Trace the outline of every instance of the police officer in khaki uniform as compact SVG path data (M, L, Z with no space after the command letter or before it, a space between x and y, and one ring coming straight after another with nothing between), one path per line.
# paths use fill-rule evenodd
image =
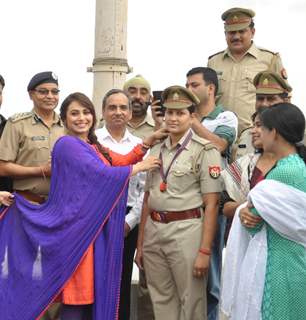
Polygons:
M275 104L284 102L288 102L290 93L292 89L288 82L283 79L281 75L271 71L264 71L258 73L255 77L253 83L256 89L256 100L255 109L257 110L262 107L269 107ZM252 127L250 127L244 130L243 130L238 141L237 140L236 149L233 153L234 160L239 158L243 156L248 153L254 153L255 150L252 144L252 140L251 131Z
M132 105L132 117L127 126L128 130L134 135L142 139L151 135L154 130L155 123L151 115L147 111L148 107L151 102L151 88L150 84L142 75L137 75L125 82L124 86L124 90L128 95L131 101Z
M199 137L191 130L192 116L196 105L199 101L195 95L184 87L173 86L166 89L163 93L163 104L166 108L165 123L169 131L169 136L165 141L158 144L151 150L152 155L160 156L162 164L161 169L149 172L146 183L144 202L138 241L136 260L139 267L144 268L156 319L179 320L200 320L206 319L206 284L212 244L216 229L219 195L221 188L219 179L221 162L221 155L210 142Z
M54 144L58 138L64 135L64 129L59 117L54 111L58 103L59 96L58 81L56 75L51 72L43 72L35 75L30 81L27 88L30 98L33 102L33 108L31 112L22 113L16 114L8 119L0 141L0 176L9 176L13 178L13 189L22 195L27 199L35 203L42 203L46 200L49 190L50 178L50 162L51 152ZM58 306L52 306L41 319L49 320L58 318Z
M31 112L21 113L15 115L9 118L3 133L0 144L0 174L3 176L9 176L13 178L13 187L15 191L21 194L30 201L40 203L44 202L49 192L50 160L51 152L54 144L58 138L64 135L64 129L59 117L54 111L58 103L59 96L58 81L54 73L50 72L43 72L35 75L31 80L27 88L30 98L33 102L33 108Z
M222 13L222 20L224 20L225 35L228 46L226 50L217 53L209 57L208 66L216 70L219 80L219 93L220 99L218 102L237 114L239 121L239 133L244 129L251 125L251 116L254 112L255 98L255 88L253 84L253 79L257 73L268 69L281 75L283 79L287 78L285 69L284 69L279 54L256 46L253 41L255 31L253 19L255 12L251 10L242 8L232 8Z
M10 178L6 177L0 177L0 191L12 191L12 182ZM2 104L2 100L3 90L5 85L5 81L1 74L0 77L0 108ZM2 135L2 133L3 131L7 121L5 117L0 114L0 139Z

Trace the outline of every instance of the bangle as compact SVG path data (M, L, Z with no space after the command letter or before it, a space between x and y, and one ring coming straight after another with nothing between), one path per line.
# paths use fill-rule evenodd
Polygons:
M150 149L151 146L148 145L144 143L142 143L142 147L147 150Z
M200 248L199 251L201 253L205 255L206 255L210 256L211 254L211 250L209 249L204 248Z
M44 167L39 166L40 169L43 177L46 181L46 176L44 171L43 168Z

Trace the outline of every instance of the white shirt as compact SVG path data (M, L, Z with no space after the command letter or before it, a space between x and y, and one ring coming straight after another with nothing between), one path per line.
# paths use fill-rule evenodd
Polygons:
M131 207L130 212L125 216L125 221L129 226L131 230L139 223L141 214L144 192L144 187L146 174L142 172L136 175L131 177L129 183L128 198L127 205ZM127 154L138 144L142 143L141 139L133 135L127 130L126 130L123 138L119 142L114 139L109 132L105 125L104 127L96 130L96 134L99 142L104 146L115 152L123 155Z

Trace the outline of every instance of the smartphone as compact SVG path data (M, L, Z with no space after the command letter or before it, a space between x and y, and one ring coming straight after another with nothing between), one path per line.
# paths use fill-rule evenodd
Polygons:
M158 90L157 91L153 91L153 102L157 100L161 100L162 98L162 92L164 91Z
M164 91L158 90L152 92L153 96L153 100L152 102L159 100L160 102L160 108L156 109L160 114L160 116L164 116L165 114L165 108L162 104L162 92Z

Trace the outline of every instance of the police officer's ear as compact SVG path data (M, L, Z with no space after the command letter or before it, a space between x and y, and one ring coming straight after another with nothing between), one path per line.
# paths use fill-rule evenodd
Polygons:
M255 34L255 30L256 31L254 27L252 29L251 27L252 38L252 40Z
M217 90L216 86L212 83L211 83L206 87L208 87L208 91L209 95L214 96L216 96L216 90Z
M35 91L32 90L28 91L28 92L30 100L33 100L33 97L32 99L34 92Z

